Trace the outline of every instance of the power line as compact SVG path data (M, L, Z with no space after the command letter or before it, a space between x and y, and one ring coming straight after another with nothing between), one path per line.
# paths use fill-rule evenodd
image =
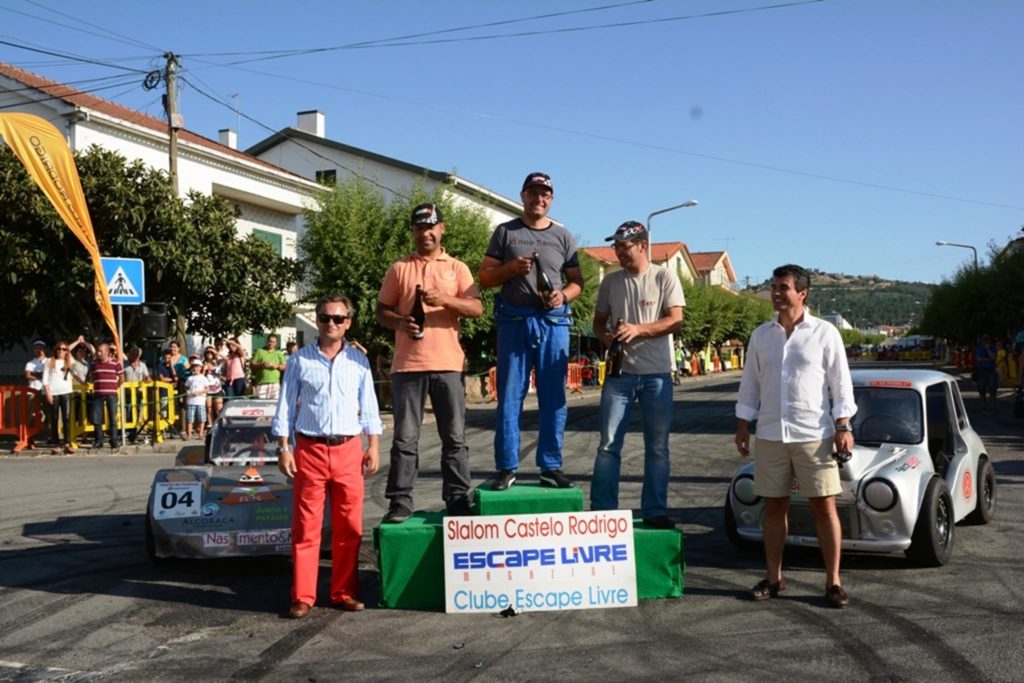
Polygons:
M980 200L939 193L911 189L831 175L809 172L756 162L747 161L622 138L498 116L486 113L463 110L441 105L434 101L426 102L365 91L327 83L277 74L236 66L230 68L250 73L347 92L392 101L485 119L572 135L580 137L676 154L747 167L833 182L920 196L1000 208L1024 209L1024 206Z
M7 10L30 18L115 42L136 47L153 50L157 52L165 52L156 47L90 22L46 6L35 0L24 0L25 2L50 12L97 29L108 35L88 31L75 25L70 25L36 16L9 8L2 8Z
M75 95L86 94L91 95L93 93L120 87L131 84L128 89L117 94L119 96L131 91L138 87L138 80L132 77L131 79L122 81L93 89L89 91L79 91L57 95L50 95L44 98L32 101L32 104L58 100L65 100L70 96ZM0 105L0 110L11 109L25 106L25 101L4 105ZM60 86L43 86L35 89L44 92L47 87L51 88Z
M200 53L188 56L193 57L239 56L259 56L253 61L328 51L370 46L379 43L385 43L397 40L405 40L462 31L499 26L571 15L581 14L654 2L656 0L632 0L627 2L582 9L536 15L525 17L443 29L359 42L330 47L303 49L257 51L243 52ZM243 61L230 64L247 63Z
M97 77L73 81L68 81L45 87L77 86L91 83L95 83L125 78L125 74L116 74L116 75ZM24 86L19 88L12 88L4 89L0 94L16 93L30 91L36 91L40 90L40 86Z
M68 53L64 53L40 48L36 48L0 39L0 44L28 51L71 60L83 63L87 63L136 73L145 74L144 70L128 67Z
M334 159L320 153L296 139L290 139L291 142L319 159L327 161L377 187L405 199L410 199L409 195L403 191L385 185L353 169L348 167ZM188 83L193 90L204 97L232 111L238 116L251 122L271 133L276 134L278 131L258 120L242 112L230 104L204 91L193 83ZM188 82L185 77L181 75L181 80Z

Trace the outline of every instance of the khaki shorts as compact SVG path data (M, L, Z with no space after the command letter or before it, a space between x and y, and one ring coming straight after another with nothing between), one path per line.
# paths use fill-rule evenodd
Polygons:
M838 495L842 490L837 464L833 458L833 438L827 440L798 443L786 443L756 439L754 446L755 478L755 493L763 497L789 497L793 491L793 480L798 481L800 493L807 498Z

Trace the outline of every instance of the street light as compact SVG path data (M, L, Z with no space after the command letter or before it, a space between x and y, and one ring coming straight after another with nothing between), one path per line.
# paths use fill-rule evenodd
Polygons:
M948 241L941 240L934 243L938 246L947 246L963 248L972 250L974 259L974 268L976 272L978 269L978 260L977 249L971 245L948 242Z
M662 214L682 208L697 206L699 201L692 199L681 204L653 212L648 215L647 220L648 242L647 246L648 250L648 258L651 258L651 238L652 220L654 216Z

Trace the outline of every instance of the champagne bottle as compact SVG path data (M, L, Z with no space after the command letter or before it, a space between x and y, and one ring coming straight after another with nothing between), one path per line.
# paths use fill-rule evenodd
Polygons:
M555 290L547 274L544 270L540 262L539 253L535 251L532 255L533 267L535 272L536 282L536 288L543 304L546 304L548 296Z
M423 338L425 325L425 313L422 302L423 292L421 285L416 285L414 300L411 312L410 314L414 323L421 329L418 333L411 335L413 339L419 340Z
M611 377L619 377L622 373L622 369L625 353L624 344L618 339L613 339L612 343L608 350L606 358L606 368L605 375ZM619 328L623 322L622 318L619 318L616 323L615 330Z

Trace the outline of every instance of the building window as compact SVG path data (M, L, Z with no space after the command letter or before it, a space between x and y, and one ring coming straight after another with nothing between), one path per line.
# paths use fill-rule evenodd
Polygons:
M269 244L278 257L282 257L282 236L276 233L253 228L252 234L257 238Z
M325 185L332 186L336 185L337 179L337 173L336 169L329 169L327 170L322 170L316 171L315 178L318 183Z

